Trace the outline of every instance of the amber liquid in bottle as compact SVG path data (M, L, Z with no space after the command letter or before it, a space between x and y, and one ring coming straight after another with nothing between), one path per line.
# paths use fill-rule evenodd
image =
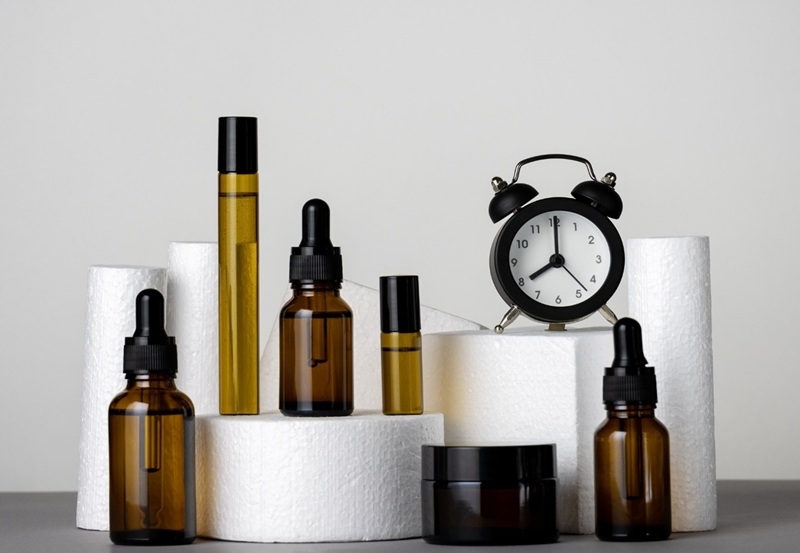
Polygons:
M258 174L220 173L218 206L219 224L219 339L220 388L219 412L224 415L247 414L259 414L258 362L259 358L258 343Z
M668 430L654 417L654 405L622 402L607 406L608 417L595 432L595 482L596 534L599 539L613 541L638 541L661 540L668 538L671 532L671 505Z
M194 408L188 397L176 389L173 378L165 375L138 375L128 380L127 389L113 399L109 409L110 475L110 538L115 544L132 545L162 545L191 543L196 538L194 439Z
M423 412L421 337L421 332L381 332L383 413L387 415L419 414Z
M293 297L282 309L280 315L280 383L279 406L282 414L292 416L344 416L353 413L352 326L352 312L349 306L340 296L340 284L332 282L316 282L295 285Z

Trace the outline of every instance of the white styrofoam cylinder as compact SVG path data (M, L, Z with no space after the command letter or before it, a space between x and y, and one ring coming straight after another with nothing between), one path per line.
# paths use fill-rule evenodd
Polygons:
M244 417L210 415L197 418L197 496L198 532L202 536L226 540L260 542L316 542L384 540L417 537L421 535L421 445L443 443L443 416L435 413L405 416L384 416L377 412L358 410L346 417L302 418L286 417L276 412Z
M601 396L603 369L613 360L613 337L609 327L600 329L571 329L564 332L539 329L512 328L499 335L489 330L481 331L427 334L423 336L424 387L426 407L444 414L446 443L495 444L556 444L559 487L558 507L559 525L561 533L590 533L594 530L593 438L595 429L606 418Z
M167 330L169 335L176 337L179 368L176 381L177 387L191 398L195 408L195 414L218 414L219 396L218 279L218 243L200 242L170 242L168 252L168 265Z
M644 354L656 372L658 391L656 415L666 426L670 434L671 464L672 525L675 532L712 530L716 527L717 509L715 455L710 266L709 237L674 237L670 238L632 239L627 240L629 307L631 316L642 324Z
M135 298L142 289L153 288L166 293L166 270L162 268L129 266L90 266L88 276L88 283L80 442L79 447L79 466L76 523L79 528L94 530L109 530L108 407L114 396L125 389L126 382L123 372L123 353L125 337L133 335L136 326L135 311Z
M380 330L380 295L378 290L345 280L342 284L341 296L350 306L353 312L353 356L354 406L358 409L382 409L382 384ZM277 409L279 393L279 321L276 317L260 361L260 399L262 411ZM427 306L422 305L420 309L421 333L482 329L481 325ZM288 287L284 297L284 304L292 297L292 289ZM423 387L423 407L427 412L428 408L425 400L428 390ZM426 370L423 363L423 375Z

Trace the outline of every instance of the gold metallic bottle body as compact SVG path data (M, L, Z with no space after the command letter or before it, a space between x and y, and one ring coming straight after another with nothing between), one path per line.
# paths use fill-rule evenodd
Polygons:
M196 538L194 435L194 408L188 397L176 389L172 376L156 375L138 375L129 379L126 390L114 398L109 407L110 513L110 539L117 544L163 545L191 543Z
M259 359L258 290L258 174L220 173L218 207L219 227L219 412L224 415L259 414L259 405L258 363Z
M423 410L421 336L421 332L381 332L381 339L382 383L383 397L383 414L388 415L408 415L421 414Z
M352 322L352 312L349 306L340 296L340 284L332 282L295 284L293 297L281 310L279 319L280 329L280 381L279 408L284 415L295 416L344 416L353 413Z
M671 510L669 448L669 437L667 429L654 417L654 405L630 403L607 405L608 417L596 431L594 447L595 473L596 536L601 540L618 541L643 541L667 539L671 532Z

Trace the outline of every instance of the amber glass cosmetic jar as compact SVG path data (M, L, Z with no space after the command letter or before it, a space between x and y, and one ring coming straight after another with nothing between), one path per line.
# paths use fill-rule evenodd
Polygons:
M494 446L422 446L422 536L428 543L477 545L549 543L559 539L556 510L557 485L556 448L554 444L542 445Z

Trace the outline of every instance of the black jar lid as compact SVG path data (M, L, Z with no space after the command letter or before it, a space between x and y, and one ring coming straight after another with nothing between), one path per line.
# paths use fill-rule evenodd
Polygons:
M450 481L513 482L521 480L539 480L557 477L556 444L535 445L472 446L468 445L422 445L422 479L427 480Z

